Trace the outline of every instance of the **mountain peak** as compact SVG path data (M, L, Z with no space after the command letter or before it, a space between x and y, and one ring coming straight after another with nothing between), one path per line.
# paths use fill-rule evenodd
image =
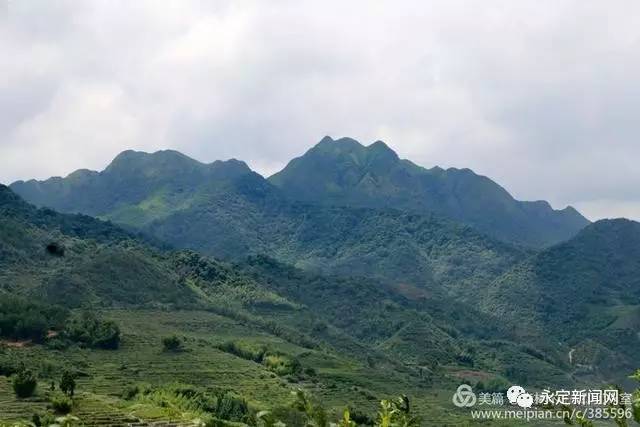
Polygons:
M476 174L469 169L425 169L399 157L388 145L379 140L366 147L352 138L333 139L327 136L302 156L292 160L284 169L269 178L272 184L280 188L288 197L302 201L327 205L360 206L379 208L391 208L419 212L435 213L473 226L482 231L500 239L535 246L544 246L569 238L589 222L573 209L556 211L546 202L521 202L516 200L502 187L488 178Z
M162 150L151 153L141 151L127 150L117 155L105 170L106 173L116 171L137 169L158 168L173 170L186 167L192 168L205 165L198 161L187 156L175 150Z
M329 136L324 136L315 146L308 150L307 154L313 153L336 154L364 149L364 146L354 139L346 137L335 139Z
M368 159L376 159L385 158L395 161L399 160L397 154L386 144L382 141L378 140L368 146L363 145L358 141L349 137L342 137L338 139L334 139L329 136L325 136L302 157L318 154L335 157L345 156L355 156L359 163L366 164Z
M377 156L384 156L395 161L399 160L399 157L395 151L390 148L387 144L380 140L378 140L373 143L367 147L366 147L369 152L374 154Z

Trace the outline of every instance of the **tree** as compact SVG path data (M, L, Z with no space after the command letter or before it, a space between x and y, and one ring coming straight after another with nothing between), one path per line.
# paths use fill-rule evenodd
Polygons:
M29 370L24 367L20 367L22 368L18 371L13 380L13 388L15 393L17 397L22 398L26 398L32 396L37 386L37 380L34 374Z
M180 351L182 348L182 342L178 336L174 335L172 336L166 337L162 339L162 342L164 351L174 351L172 352Z
M97 318L94 313L88 312L83 312L70 318L65 327L64 334L68 339L81 343L86 346L91 348L112 349L118 349L120 341L120 330L117 324L111 321L104 321Z
M74 374L69 371L64 371L60 383L60 390L69 397L73 397L74 395L76 383L75 382L75 378Z

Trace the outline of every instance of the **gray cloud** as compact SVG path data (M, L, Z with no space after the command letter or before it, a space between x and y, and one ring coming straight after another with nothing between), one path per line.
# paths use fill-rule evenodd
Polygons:
M633 1L395 1L152 1L63 1L11 0L0 9L0 168L0 181L64 175L80 167L101 169L119 152L130 147L150 151L174 147L203 161L234 157L246 160L254 169L269 175L325 135L351 136L366 143L379 139L387 141L399 154L427 167L435 165L469 167L496 180L520 199L549 199L556 208L572 203L592 218L624 216L640 219L639 119L640 101L640 4Z

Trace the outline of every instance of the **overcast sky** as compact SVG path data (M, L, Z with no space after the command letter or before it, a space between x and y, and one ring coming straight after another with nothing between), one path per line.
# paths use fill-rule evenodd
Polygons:
M166 1L62 1L0 0L0 182L67 174L78 168L102 170L117 153L128 148L150 151L172 147L205 162L233 157L244 160L256 171L269 176L325 136L351 136L366 144L381 138L402 156L426 167L468 167L497 181L520 200L548 199L556 209L571 203L591 219L624 216L640 220L640 3L636 1L541 0L429 1L319 1Z

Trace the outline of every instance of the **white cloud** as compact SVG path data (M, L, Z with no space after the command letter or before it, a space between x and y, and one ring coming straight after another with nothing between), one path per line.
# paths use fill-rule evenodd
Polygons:
M66 174L80 167L102 169L116 153L128 148L151 150L173 147L204 161L233 157L243 159L263 173L271 173L325 135L356 137L366 143L383 138L403 156L423 165L469 167L498 181L520 199L548 199L557 207L575 203L595 218L616 213L640 219L639 198L640 169L633 160L639 158L640 64L640 4L632 1L596 2L572 1L352 1L135 1L60 1L10 0L6 18L0 19L0 176L1 181Z

